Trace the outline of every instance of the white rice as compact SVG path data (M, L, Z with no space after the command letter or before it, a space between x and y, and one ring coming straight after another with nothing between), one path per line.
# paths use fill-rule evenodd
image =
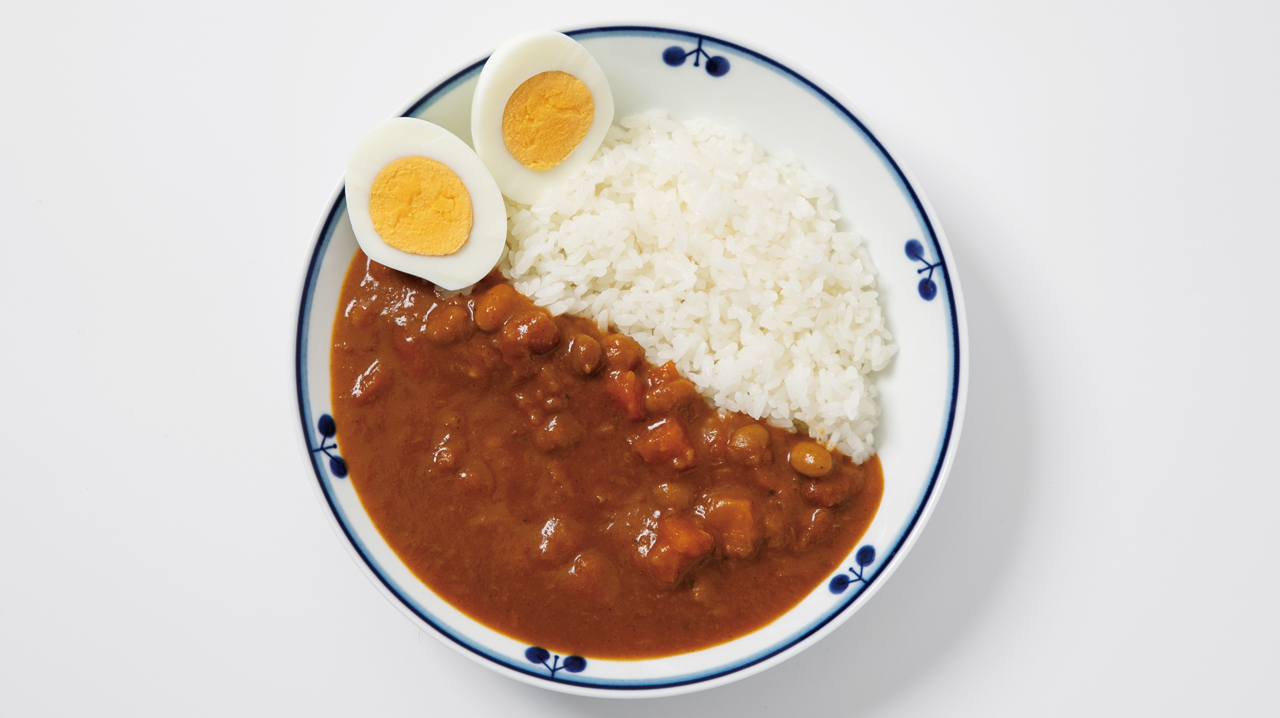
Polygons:
M654 364L671 360L715 406L802 431L861 462L873 453L878 414L877 391L870 374L885 367L896 350L878 304L874 269L858 234L837 229L833 195L824 182L806 173L797 160L769 156L742 132L703 119L680 123L657 111L620 120L578 180L546 192L530 207L508 203L509 249L500 267L517 289L551 311L594 318L602 329L612 324L641 344Z

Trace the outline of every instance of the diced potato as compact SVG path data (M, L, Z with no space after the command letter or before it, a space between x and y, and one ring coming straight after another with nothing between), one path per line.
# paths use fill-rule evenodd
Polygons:
M649 427L647 431L638 436L632 444L632 448L650 465L665 465L677 471L686 470L696 465L696 454L682 425L675 420L667 419Z
M667 414L677 407L693 400L699 395L693 383L686 379L679 378L651 389L645 394L644 403L646 411L657 414Z
M644 411L640 383L633 371L613 371L605 378L605 392L618 403L622 410L624 417L632 421L638 421L644 417Z
M646 381L649 388L652 389L682 378L673 361L669 361L662 365L650 368L646 376Z
M660 508L671 510L682 510L688 508L693 499L693 490L686 484L671 482L664 482L654 487L653 492L655 498L658 502Z
M715 547L715 539L690 519L677 515L664 519L659 523L657 540L647 555L647 566L652 576L661 584L671 585L699 559L708 554Z
M601 343L604 350L606 364L611 371L627 371L635 367L644 357L644 351L636 341L622 334L612 334L604 338Z
M725 555L740 558L747 558L755 553L760 536L760 531L756 507L750 499L730 496L711 496L701 505L699 513L705 518L707 524L716 534Z

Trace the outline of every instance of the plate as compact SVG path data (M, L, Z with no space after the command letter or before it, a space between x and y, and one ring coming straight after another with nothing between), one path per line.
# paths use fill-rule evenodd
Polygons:
M879 378L882 414L876 440L886 482L881 507L865 535L841 566L797 606L769 626L730 642L692 653L650 660L622 661L558 655L487 629L440 599L403 565L372 524L350 482L334 436L329 379L330 344L341 283L357 247L347 214L341 181L319 223L300 292L295 355L299 425L315 488L336 532L372 583L419 627L466 656L519 681L569 693L619 697L670 695L720 685L771 667L815 643L863 606L901 563L935 506L953 459L965 403L967 379L967 340L963 307L950 250L925 197L858 112L819 80L746 44L683 29L615 25L566 30L592 53L610 80L618 118L657 108L679 120L703 117L741 129L771 154L795 154L811 174L828 179L843 217L841 230L854 229L862 235L878 272L881 301L900 352ZM483 59L458 70L414 100L402 114L428 120L449 129L470 144L469 108Z

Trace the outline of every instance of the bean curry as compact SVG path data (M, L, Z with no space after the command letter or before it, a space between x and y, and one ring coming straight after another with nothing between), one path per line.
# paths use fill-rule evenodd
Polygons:
M518 640L567 655L620 659L652 658L706 648L749 633L786 613L836 568L866 530L879 505L884 483L876 456L859 465L799 434L712 408L671 364L651 365L636 341L576 316L553 316L520 294L495 271L468 295L442 296L430 283L377 264L358 252L345 278L335 324L330 374L339 445L360 500L381 534L409 569L438 595L477 621Z

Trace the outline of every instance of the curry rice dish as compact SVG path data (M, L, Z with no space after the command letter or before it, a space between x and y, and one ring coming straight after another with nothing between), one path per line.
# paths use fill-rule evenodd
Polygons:
M895 351L878 305L873 268L857 234L839 231L833 193L792 160L770 157L739 131L704 120L677 123L661 112L632 116L612 127L613 97L599 64L570 37L547 32L518 35L493 52L476 82L471 111L472 148L444 128L413 118L393 118L366 134L352 153L345 182L352 228L361 247L344 280L331 353L333 410L350 479L374 525L408 568L438 595L479 622L521 641L568 655L623 659L659 657L718 645L768 624L804 598L849 554L875 515L884 486L873 443L879 404L870 373L883 368Z

